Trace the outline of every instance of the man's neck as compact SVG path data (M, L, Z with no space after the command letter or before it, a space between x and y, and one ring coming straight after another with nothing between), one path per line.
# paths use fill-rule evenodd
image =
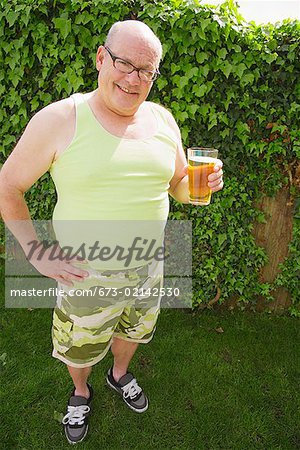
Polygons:
M137 122L140 111L143 107L142 105L132 114L121 114L108 107L104 101L102 97L98 88L90 93L87 97L87 101L92 108L95 114L101 118L105 117L106 120L111 121L116 121L122 124L131 124Z

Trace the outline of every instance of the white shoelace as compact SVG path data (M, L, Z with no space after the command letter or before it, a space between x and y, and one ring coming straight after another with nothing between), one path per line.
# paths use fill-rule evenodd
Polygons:
M67 414L63 417L62 423L65 424L69 423L71 425L81 425L84 423L85 415L86 414L90 411L90 407L86 405L82 405L78 406L68 406L68 410Z
M133 378L130 382L123 387L120 389L122 389L124 398L128 398L132 399L138 395L142 390L140 386L137 383L137 382L135 378Z

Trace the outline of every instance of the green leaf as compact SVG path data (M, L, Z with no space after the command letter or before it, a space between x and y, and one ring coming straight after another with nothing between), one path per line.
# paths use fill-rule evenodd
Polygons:
M37 110L37 109L39 106L39 101L37 97L34 97L31 101L30 103L31 107L31 111L33 111Z
M277 59L278 55L277 53L273 53L271 54L267 54L263 55L263 60L264 58L266 62L270 64L271 63Z
M6 19L9 25L9 27L12 27L16 21L18 17L18 14L16 12L12 11L11 11L7 14Z
M198 85L194 85L193 88L193 92L196 96L200 98L204 96L206 92L207 88L205 84L202 84Z
M223 49L218 49L217 52L217 56L218 54L219 58L224 59L226 56L228 52L227 51L225 48L221 48Z
M190 112L193 117L198 110L199 108L199 105L195 104L190 104L192 105L188 105L188 109Z
M198 67L192 67L191 69L186 72L186 75L189 77L187 78L192 78L197 75L198 75L199 70Z
M244 74L241 80L241 84L244 86L248 84L252 84L254 80L254 75L251 73L249 73L245 75Z
M189 78L186 76L182 76L182 78L181 76L178 84L181 89L183 89L187 84L188 86Z
M212 129L213 127L217 125L218 121L217 123L217 114L215 113L211 113L209 116L209 120L208 131Z
M206 117L210 108L210 105L209 104L201 103L199 107L199 112L202 116Z
M230 236L231 243L233 243L235 239L235 232L233 230L229 230L228 232L229 238Z
M204 65L206 66L201 67L199 71L199 73L203 75L204 79L208 74L210 69L208 65Z
M157 79L156 83L159 90L161 90L168 84L168 80L164 78L161 77Z
M55 25L56 29L58 29L60 32L63 38L64 40L70 32L71 30L71 21L70 19L60 18L54 18L53 21Z
M211 19L207 18L208 19L203 19L200 21L200 25L202 30L205 31L206 28L210 25L211 25Z
M237 77L241 78L244 72L247 68L245 64L244 63L240 63L236 68L235 66L234 72L239 76Z
M16 60L16 59L11 57L10 59L9 57L8 64L9 66L12 71L15 69L17 61Z
M218 245L220 248L225 241L226 241L227 237L227 235L225 234L219 234L218 237Z
M10 79L14 87L16 87L18 84L20 80L20 76L17 74L13 72L10 76Z
M43 51L42 47L38 47L35 49L35 53L39 60L40 61L42 60L43 52Z
M179 121L184 122L188 117L188 115L186 111L180 112L182 111L178 111L176 115L176 117Z
M220 70L223 72L227 79L228 79L229 76L232 70L232 66L228 61L224 61L220 67Z
M229 128L227 128L225 129L220 131L220 136L224 139L230 135L230 131Z
M200 64L201 64L206 60L210 57L209 56L207 53L203 52L197 52L196 55L196 61Z

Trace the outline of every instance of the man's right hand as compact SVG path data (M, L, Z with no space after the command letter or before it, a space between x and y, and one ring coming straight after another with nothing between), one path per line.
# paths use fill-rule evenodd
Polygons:
M27 259L42 275L56 280L60 283L69 286L74 286L73 282L82 282L89 276L89 272L87 270L83 270L71 264L72 263L79 262L86 265L88 262L76 256L74 257L68 257L64 256L62 250L56 246L55 251L55 260L53 257L54 253L53 250L53 246L52 246L41 252L37 251Z

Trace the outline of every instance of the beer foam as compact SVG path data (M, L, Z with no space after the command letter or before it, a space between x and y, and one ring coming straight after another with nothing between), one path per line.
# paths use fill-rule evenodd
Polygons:
M210 157L206 156L193 156L189 158L189 162L190 161L201 163L212 163L216 164L217 162L217 158Z

